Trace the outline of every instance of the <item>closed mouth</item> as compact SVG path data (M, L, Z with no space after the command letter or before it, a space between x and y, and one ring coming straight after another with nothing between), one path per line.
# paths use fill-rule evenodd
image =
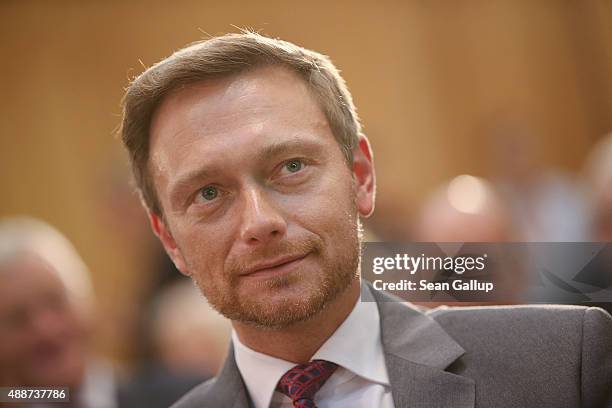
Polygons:
M248 277L267 277L290 272L294 267L309 255L309 252L308 254L287 256L258 264L249 269L243 276Z

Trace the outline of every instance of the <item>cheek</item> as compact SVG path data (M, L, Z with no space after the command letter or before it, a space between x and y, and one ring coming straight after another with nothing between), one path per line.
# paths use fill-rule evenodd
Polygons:
M34 345L36 342L36 337L26 330L15 330L5 334L0 334L2 340L0 348L0 366L4 366L9 367L17 365L23 367L32 362L34 349Z
M303 196L296 199L290 213L294 216L296 221L317 234L323 234L332 237L346 237L346 234L355 230L356 226L357 209L355 203L355 195L352 185L352 179L343 178L338 180L331 180L321 186L316 192L307 196Z
M82 313L78 313L78 309L74 309L77 305L70 306L69 305L70 309L66 310L60 318L63 324L63 326L66 336L70 336L73 341L79 341L86 336L87 330L86 316Z
M28 338L21 333L13 330L7 331L0 331L0 337L2 340L0 343L0 361L9 361L15 358L24 349L25 341Z
M175 237L178 247L186 263L190 270L201 275L209 276L211 274L221 273L223 266L223 261L226 257L233 241L231 234L232 229L225 223L202 224L194 223L192 225L184 226L177 230Z

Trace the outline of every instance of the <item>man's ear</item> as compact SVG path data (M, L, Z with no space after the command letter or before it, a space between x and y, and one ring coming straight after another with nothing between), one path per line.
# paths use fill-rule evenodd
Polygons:
M190 277L190 275L183 257L170 231L161 217L149 209L146 208L151 227L155 234L159 239L168 255L171 259L178 270L183 274Z
M358 146L353 149L353 176L355 181L356 197L356 203L359 213L364 217L369 217L374 210L375 196L375 172L373 162L373 156L369 141L365 135L361 134L359 138Z

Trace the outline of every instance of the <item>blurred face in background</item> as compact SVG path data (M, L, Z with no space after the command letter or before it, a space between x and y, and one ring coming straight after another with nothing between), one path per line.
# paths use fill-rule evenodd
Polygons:
M320 107L301 78L295 73L281 67L265 67L222 80L198 83L176 91L166 98L156 113L151 126L150 168L164 213L163 219L151 214L153 227L180 271L193 277L213 307L232 320L267 327L283 327L313 316L340 293L356 282L359 251L358 214L369 214L372 206L371 170L368 144L364 139L355 153L355 166L349 167Z
M37 256L21 255L0 266L0 381L8 385L50 385L77 386L83 377L85 344L84 326L75 306L70 300L64 285L54 270Z

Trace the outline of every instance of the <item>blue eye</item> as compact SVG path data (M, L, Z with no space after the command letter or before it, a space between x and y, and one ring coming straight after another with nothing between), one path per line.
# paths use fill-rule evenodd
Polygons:
M215 187L210 186L203 188L200 192L200 194L204 200L211 201L215 199L218 195L218 189Z
M294 173L300 171L303 167L303 162L297 159L293 159L295 160L291 160L285 164L285 167L289 172Z

